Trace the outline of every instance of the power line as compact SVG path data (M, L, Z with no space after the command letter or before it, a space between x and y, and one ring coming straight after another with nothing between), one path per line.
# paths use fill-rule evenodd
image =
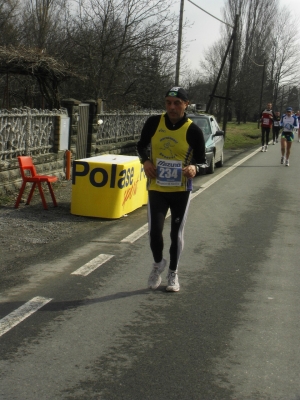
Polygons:
M231 25L221 20L208 12L190 0L188 0L188 1L201 10L217 20L222 23L228 26L233 29L235 28Z
M231 25L221 20L208 12L193 2L194 1L189 0L188 1L201 10L217 20L222 23L233 29L235 28ZM252 63L259 67L263 67L264 65L257 64L249 55L244 48L245 53L249 59Z
M263 65L257 63L251 58L249 54L246 50L246 46L244 44L240 44L241 49L243 50L245 54L253 64L259 67L264 67L264 64L261 64Z
M259 67L264 67L264 63L263 65L258 64L253 60L251 58L248 53L247 53L244 49L245 53L249 59L252 63Z

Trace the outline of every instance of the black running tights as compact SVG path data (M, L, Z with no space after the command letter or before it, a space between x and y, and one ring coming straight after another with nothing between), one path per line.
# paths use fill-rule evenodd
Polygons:
M262 146L267 145L268 145L269 141L270 128L265 127L261 127L261 140Z
M183 241L184 228L187 216L190 200L190 191L176 192L161 192L149 190L148 213L150 248L151 248L154 260L157 263L161 261L163 257L163 250L164 246L163 233L164 223L169 208L171 213L171 231L170 233L171 243L169 251L170 255L170 263L169 268L174 271L177 270L179 259L183 249L184 239Z

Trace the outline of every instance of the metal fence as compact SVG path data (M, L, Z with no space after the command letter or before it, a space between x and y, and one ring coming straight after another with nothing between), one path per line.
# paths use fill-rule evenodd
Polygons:
M153 111L153 110L146 113L145 112L135 113L103 113L97 115L97 121L98 125L96 139L96 145L115 143L122 141L133 140L137 140L139 137L143 126L147 118L152 115L161 114L163 111Z
M24 109L0 110L0 163L5 164L9 159L15 158L19 155L33 155L49 153L53 150L54 140L54 128L55 117L62 115L68 115L66 109L54 110L41 110L25 108Z
M63 108L59 110L42 110L23 108L24 109L0 110L0 165L4 166L9 164L9 160L15 159L19 155L33 155L45 154L53 152L54 142L55 117L62 115L68 116L67 110ZM98 146L132 140L138 140L143 126L147 118L152 115L163 112L151 110L146 112L124 113L119 112L109 113L102 113L97 115L96 142ZM83 151L86 151L86 142L88 133L87 129L83 129L83 134L78 136L78 140L77 147L83 141L82 145ZM86 127L88 120L88 109L81 111L81 117L74 123L78 125L78 134L80 130L79 122L84 121ZM86 157L84 153L81 157Z

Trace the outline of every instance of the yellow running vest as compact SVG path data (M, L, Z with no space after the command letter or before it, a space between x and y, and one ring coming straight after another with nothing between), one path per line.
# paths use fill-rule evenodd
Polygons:
M188 119L183 125L183 126L176 130L170 130L166 127L164 114L163 113L156 131L151 140L151 160L157 169L157 178L149 180L148 186L148 190L154 190L166 192L171 192L184 191L188 190L190 180L184 177L181 169L188 165L189 165L193 156L193 152L186 140L187 129L193 121Z

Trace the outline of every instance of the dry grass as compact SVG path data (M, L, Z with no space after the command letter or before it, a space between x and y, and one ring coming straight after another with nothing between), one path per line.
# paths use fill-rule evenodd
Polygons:
M225 149L232 149L245 148L260 145L261 132L256 122L248 122L245 124L241 124L239 125L234 122L230 122L227 124L225 145Z

